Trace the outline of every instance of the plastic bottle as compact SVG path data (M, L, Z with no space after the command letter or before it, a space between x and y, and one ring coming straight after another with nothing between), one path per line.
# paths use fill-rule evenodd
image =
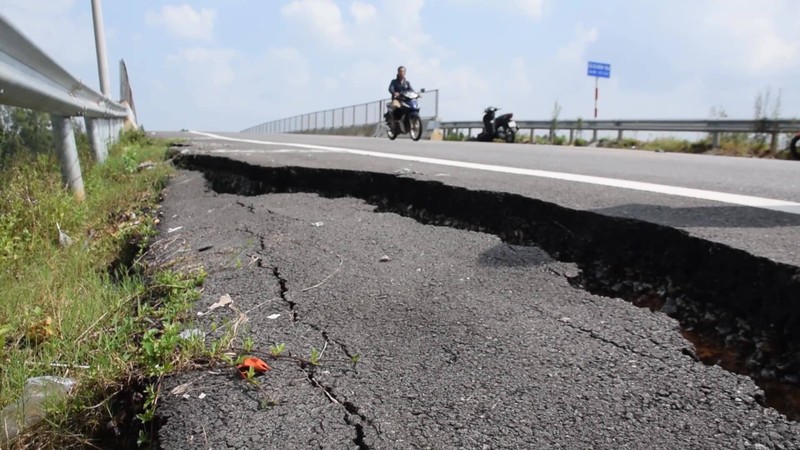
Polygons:
M38 423L44 416L48 407L55 403L64 399L70 392L76 383L75 379L50 376L43 376L26 379L21 398L5 407L0 413L0 444L4 444L13 439L23 430Z

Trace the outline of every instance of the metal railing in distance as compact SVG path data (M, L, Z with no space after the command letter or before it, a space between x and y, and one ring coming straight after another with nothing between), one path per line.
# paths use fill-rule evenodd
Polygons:
M245 133L279 134L286 133L332 134L363 135L372 136L383 121L383 116L386 110L386 105L390 102L389 98L370 102L309 113L266 122L253 126L241 131ZM419 101L420 105L420 114L424 119L438 118L439 98L439 89L425 90Z
M132 109L124 102L116 102L89 88L65 70L41 50L0 13L0 104L30 109L51 114L56 147L59 155L63 180L70 188L76 197L80 199L84 197L82 178L73 129L70 118L80 116L85 118L87 132L96 158L102 162L107 156L107 146L115 142L123 128L126 120L136 124ZM126 76L124 84L128 85Z
M624 131L679 132L709 133L712 137L712 147L719 147L720 133L730 132L770 134L772 138L771 144L773 151L777 150L779 135L783 133L796 132L800 127L800 121L787 119L767 120L754 120L703 119L699 120L560 120L555 123L551 120L534 121L516 120L520 130L530 130L531 137L535 130L547 130L551 131L566 130L570 131L570 141L572 143L575 131L589 131L593 133L592 142L597 140L597 131L618 131L618 141L623 138ZM445 135L462 130L468 130L468 135L475 129L479 130L484 127L481 121L448 121L438 123Z

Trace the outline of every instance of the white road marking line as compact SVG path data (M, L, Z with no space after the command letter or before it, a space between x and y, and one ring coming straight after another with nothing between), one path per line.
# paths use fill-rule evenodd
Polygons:
M210 153L233 154L247 154L280 153L332 153L328 150L304 149L292 148L290 149L259 150L257 149L217 149L203 150Z
M685 197L758 208L800 215L800 203L781 200L673 186L617 179L593 176L502 166L396 154L346 148L294 143L266 141L234 138L208 133L193 131L191 133L211 138L235 142L291 147L345 153L357 155L400 160L503 173L522 175L592 184Z

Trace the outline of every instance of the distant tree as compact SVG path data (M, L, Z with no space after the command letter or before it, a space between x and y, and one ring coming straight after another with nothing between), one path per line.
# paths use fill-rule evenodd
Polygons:
M558 127L558 121L561 110L561 106L559 105L558 101L555 101L553 109L551 113L551 121L549 137L551 144L555 143L556 134L556 130Z
M53 147L52 125L48 114L30 110L0 105L0 167L4 167L13 157L21 152L38 153L50 152Z
M773 105L772 102L772 90L769 86L763 91L757 92L754 104L754 111L755 119L758 123L758 128L753 135L754 142L764 146L770 134L766 132L767 122L769 119L775 120L779 118L782 100L782 90L779 89Z

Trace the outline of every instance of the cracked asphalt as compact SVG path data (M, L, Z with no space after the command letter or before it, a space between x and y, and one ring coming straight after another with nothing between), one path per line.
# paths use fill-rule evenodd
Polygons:
M165 190L161 235L151 251L186 268L202 264L210 274L195 311L204 312L224 294L230 294L233 304L196 317L195 326L208 333L208 342L226 332L225 323L237 323L237 347L247 339L273 369L258 378L260 389L241 379L234 368L219 364L165 378L158 405L160 446L165 449L324 448L473 448L638 449L643 448L772 449L800 448L800 427L759 402L760 392L751 379L694 361L682 351L693 346L681 336L675 320L617 299L595 296L570 285L567 278L577 274L576 266L556 261L539 248L508 246L492 235L424 225L392 213L376 213L373 206L352 198L329 199L310 194L279 194L249 197L215 193L208 188L202 173L182 171ZM313 348L323 353L316 368L287 359L274 361L264 356L277 343L285 344L285 354L308 359Z

